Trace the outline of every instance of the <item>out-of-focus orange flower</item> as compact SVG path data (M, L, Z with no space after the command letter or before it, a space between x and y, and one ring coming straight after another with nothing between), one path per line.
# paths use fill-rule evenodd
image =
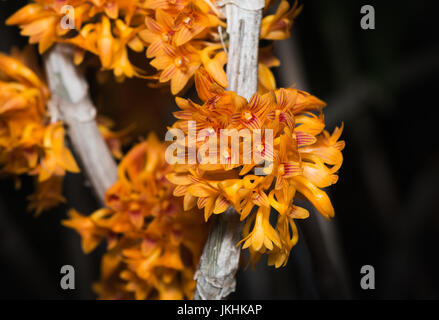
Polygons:
M107 236L108 232L103 228L99 228L96 224L96 222L108 213L108 210L104 209L99 210L91 215L89 216L84 216L73 209L69 211L69 220L63 221L63 225L71 228L76 230L80 235L82 239L82 248L85 253L89 253L90 252L97 247L102 240Z
M237 136L242 128L251 132L272 130L273 140L271 146L266 139L252 145L251 155L255 151L259 151L259 157L252 156L250 163L245 161L244 144L245 139L238 140L239 156L232 161L231 149L223 150L218 142L214 146L218 161L214 163L205 162L203 154L199 152L195 164L176 164L174 172L168 174L167 178L177 186L174 191L174 196L184 196L185 210L193 207L204 208L206 221L212 214L221 214L231 205L240 214L242 220L246 219L243 242L245 248L249 248L252 262L256 262L263 252L269 254L269 264L279 267L286 264L291 248L297 243L297 230L293 219L302 219L308 217L308 211L294 204L295 195L299 193L311 202L322 215L329 218L334 216L334 210L327 194L321 189L337 182L337 173L343 160L341 151L344 147L344 142L339 140L343 128L336 128L332 135L325 131L324 119L321 110L326 104L310 94L294 88L280 89L261 95L257 93L248 101L232 92L226 91L218 85L206 71L200 69L196 75L196 88L204 104L199 105L189 100L177 98L177 103L182 110L174 113L178 120L172 127L182 130L186 135L184 147L187 152L190 143L195 144L198 150L206 144L209 137L214 136L220 141L222 130L236 129ZM189 131L188 121L195 121L196 141L191 142L187 136ZM274 228L270 222L272 209L277 212L277 224ZM256 168L263 169L264 175L254 175ZM268 162L268 166L261 168L261 160Z
M119 180L106 192L106 208L100 209L88 217L79 214L75 211L71 211L70 216L63 224L76 230L81 235L84 251L89 252L99 244L103 238L107 240L108 251L102 261L101 281L93 287L102 299L175 299L192 298L195 287L193 277L205 240L207 229L200 212L190 211L184 212L180 201L172 195L175 187L165 177L173 169L165 161L165 153L166 146L161 144L153 134L147 140L137 145L122 159L118 170Z
M36 183L36 190L32 195L28 196L27 200L29 201L28 210L34 211L36 216L40 215L44 211L48 210L59 205L61 203L65 203L66 199L62 195L62 191L63 177L56 176L52 176L44 181Z
M264 17L261 24L261 33L260 37L263 39L272 40L281 40L289 38L290 34L290 30L293 23L294 18L301 12L303 6L299 6L297 0L294 3L293 7L290 10L290 5L288 1L282 0L279 5L275 14Z
M259 49L259 53L258 76L258 93L265 93L270 91L274 91L277 88L275 78L270 68L276 67L280 66L280 61L273 55L272 50L273 50L272 46L267 46Z
M113 131L114 123L110 118L99 115L97 119L98 128L104 139L113 156L118 159L121 159L123 155L122 152L122 147L130 141L129 133L134 130L134 125L129 126L121 130L117 131Z
M64 146L65 132L61 123L54 123L56 124L51 124L46 128L43 143L43 147L45 150L45 154L40 163L38 179L40 181L44 181L53 176L64 176L66 171L72 172L76 173L80 171L70 151Z
M79 169L71 153L64 145L65 133L61 122L49 124L50 120L46 113L46 106L49 96L49 90L34 72L17 59L0 53L0 174L14 177L24 174L38 176L35 194L29 196L30 203L29 208L39 214L43 211L51 208L64 201L62 194L62 181L66 171L78 173Z
M302 10L303 6L298 4L298 1L296 0L291 8L289 2L285 0L281 0L275 14L265 16L262 20L260 38L267 40L283 40L290 37L290 30L293 25L294 19L299 15ZM259 49L258 82L258 93L264 93L276 90L276 82L270 68L280 66L280 61L272 54L273 47L272 45ZM267 1L265 6L266 8L278 1Z

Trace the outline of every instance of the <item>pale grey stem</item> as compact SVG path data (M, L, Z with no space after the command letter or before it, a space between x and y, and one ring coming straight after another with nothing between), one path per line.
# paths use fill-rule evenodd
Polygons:
M235 290L236 283L235 276L238 269L241 247L236 245L240 239L243 225L234 209L230 207L227 211L215 217L195 276L197 283L194 299L199 300L219 300L224 299ZM227 19L227 32L229 36L227 71L229 89L248 99L257 91L258 61L258 51L260 28L264 0L227 0L216 3L225 6L223 10Z
M231 206L225 212L218 216L214 216L209 236L204 248L200 261L196 275L197 285L194 300L220 300L225 298L235 290L236 283L235 276L239 265L240 253L240 246L237 246L241 236L242 224L238 215Z
M68 45L58 44L45 54L44 58L46 74L51 93L51 98L49 102L49 111L54 121L61 120L67 125L67 131L76 155L77 155L96 195L103 205L105 201L105 192L117 179L117 165L111 153L98 129L95 117L97 113L88 93L88 86L84 76L73 63L73 48Z
M234 4L239 2L235 0L233 4L227 4L225 8L225 14L227 18L227 32L229 36L227 71L227 75L229 84L229 89L248 99L257 91L258 79L258 52L260 29L262 14L262 9L264 5L264 1L262 1L262 6L255 10L249 10ZM253 3L261 2L256 0Z

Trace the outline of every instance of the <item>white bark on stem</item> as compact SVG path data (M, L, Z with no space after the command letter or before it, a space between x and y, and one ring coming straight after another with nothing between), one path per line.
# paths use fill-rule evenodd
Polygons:
M44 59L47 79L51 92L51 98L49 102L49 111L53 120L62 120L67 126L67 131L76 155L80 158L80 162L87 176L96 195L103 205L105 202L105 192L117 179L117 165L111 153L98 129L95 117L96 115L96 110L90 98L88 91L88 86L84 76L73 63L73 48L68 45L58 44L45 54Z
M223 10L227 19L227 32L229 36L227 71L229 89L248 99L257 91L258 77L258 52L260 29L264 0L225 0L216 2L220 6L225 6ZM236 245L240 241L243 224L234 209L230 207L227 211L215 217L205 246L203 251L195 278L197 282L194 300L222 300L235 290L236 284L235 276L238 269L241 247Z
M227 18L227 32L229 36L227 71L227 75L229 84L229 90L233 91L249 100L253 94L257 92L258 78L258 53L260 29L262 14L262 9L265 3L264 1L254 0L230 0L231 3L225 5L225 14Z

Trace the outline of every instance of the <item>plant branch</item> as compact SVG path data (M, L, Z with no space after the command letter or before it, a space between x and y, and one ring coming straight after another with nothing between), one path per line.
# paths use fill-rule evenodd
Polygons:
M51 92L51 99L49 102L49 111L54 121L61 120L68 126L68 133L76 155L77 155L96 195L103 205L105 201L105 192L117 179L117 165L99 130L95 119L96 111L88 93L88 86L84 76L73 63L73 47L66 45L58 44L44 56L46 74Z
M224 299L235 290L236 284L235 276L238 269L241 247L235 245L239 242L243 225L232 206L224 213L215 217L195 276L197 283L194 299L199 300L219 300ZM227 31L229 38L227 73L229 89L248 99L257 91L258 48L262 10L265 4L264 0L227 0L218 2L219 6L224 6L224 12L227 19Z

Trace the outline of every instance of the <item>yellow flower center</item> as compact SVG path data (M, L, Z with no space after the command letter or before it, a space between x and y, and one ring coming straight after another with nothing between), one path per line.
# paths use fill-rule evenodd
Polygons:
M243 115L244 119L247 119L245 120L250 121L252 118L253 117L251 113L249 112L245 112Z
M162 40L165 42L169 42L170 38L168 33L163 33L162 36Z
M183 64L183 59L181 57L177 57L174 61L174 62L177 67L181 67Z
M129 199L135 201L139 199L139 195L135 193L132 193L129 197L131 198Z
M188 16L184 18L183 21L187 26L191 26L192 24L192 18Z

